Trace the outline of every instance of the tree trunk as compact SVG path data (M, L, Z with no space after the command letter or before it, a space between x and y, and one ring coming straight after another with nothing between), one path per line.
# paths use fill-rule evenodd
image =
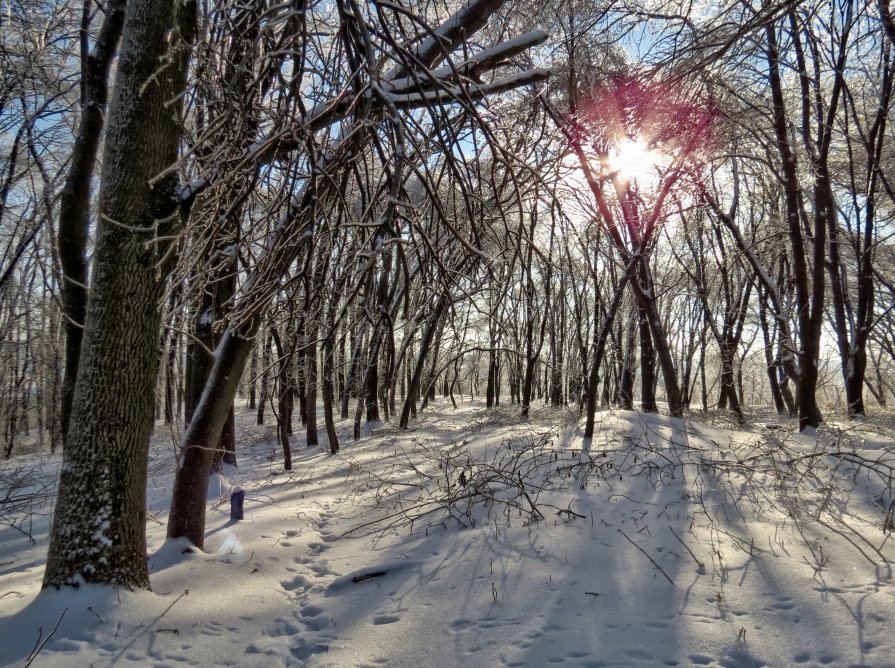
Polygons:
M618 375L615 403L625 410L633 410L633 402L635 375L635 359L634 348L638 327L638 320L631 315L626 327L625 339L620 368Z
M588 380L587 392L586 421L584 438L592 438L594 429L596 407L597 401L597 389L599 381L599 372L607 343L610 336L617 311L622 301L626 284L628 280L627 272L615 289L615 293L609 309L605 315L604 320L599 332L594 332L594 352Z
M149 182L177 161L180 137L179 110L171 106L184 88L189 50L196 24L195 5L177 5L151 0L133 0L128 3L114 96L109 113L99 203L100 214L94 257L95 266L49 549L43 585L52 586L104 583L129 588L149 588L145 538L147 457L159 360L160 302L168 266L158 266L167 247L145 242L177 233L179 224L176 174ZM177 56L168 61L173 42Z
M205 515L208 480L214 449L207 444L217 442L239 384L241 372L249 357L255 332L250 329L243 335L228 329L216 349L215 361L196 411L183 437L184 446L178 471L176 475L168 526L168 538L185 537L200 549L204 542Z
M265 407L269 398L270 376L270 369L272 361L272 349L273 339L272 335L268 333L264 339L261 374L260 393L257 409L256 423L260 426L264 424Z
M124 20L126 0L111 0L106 5L104 21L94 48L87 53L82 53L81 118L71 157L71 165L60 198L58 247L62 276L61 286L63 310L67 318L64 322L65 340L65 365L61 401L61 423L63 438L67 435L74 389L79 363L83 329L87 308L88 296L86 287L88 279L87 248L92 180L106 113L108 78L120 39Z
M334 359L335 346L334 339L336 333L334 324L335 316L331 306L330 321L330 333L324 341L323 352L323 368L322 387L324 411L324 418L330 452L334 454L338 452L340 448L335 424L333 407L334 399L333 393Z
M656 389L655 362L656 354L653 346L648 319L645 312L642 308L638 308L640 352L641 374L641 407L644 412L658 412L655 390Z
M250 362L249 375L249 395L248 410L256 410L257 406L257 386L258 364L258 352L256 347L253 351Z
M721 363L721 394L725 404L734 415L738 424L744 424L745 418L737 391L733 361L736 354L736 350L735 343L731 341L723 341L720 349Z
M306 447L314 447L318 446L317 419L317 344L314 332L308 332L307 342L305 350L306 394L305 398L307 419L306 430Z
M420 345L419 353L408 388L407 394L398 425L405 430L408 426L410 415L418 393L427 355L431 346L438 325L448 304L449 296L447 292L443 292L440 297L423 335Z

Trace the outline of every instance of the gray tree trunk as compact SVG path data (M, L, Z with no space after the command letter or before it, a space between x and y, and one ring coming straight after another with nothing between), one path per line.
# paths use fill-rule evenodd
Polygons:
M173 173L150 186L150 181L177 160L180 131L177 108L170 105L183 89L189 49L195 27L195 7L156 0L134 0L128 4L115 89L109 114L100 193L99 218L92 285L43 586L77 585L83 582L111 584L131 588L149 588L145 538L147 457L159 360L160 302L165 273L157 268L166 247L146 242L173 232L178 220L177 178Z
M88 273L87 246L89 226L90 189L106 113L109 72L115 56L123 27L125 0L114 0L106 5L106 16L94 47L89 51L85 40L82 47L81 117L72 153L71 164L60 198L58 237L59 260L62 270L61 291L64 311L67 318L64 322L65 344L65 364L61 400L61 423L63 438L67 433L73 395L81 349L82 336L88 298L86 286Z

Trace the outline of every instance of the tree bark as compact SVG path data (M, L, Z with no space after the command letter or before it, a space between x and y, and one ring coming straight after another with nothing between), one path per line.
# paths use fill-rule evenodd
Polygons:
M655 367L656 352L652 344L652 338L650 332L649 322L646 314L642 308L638 308L641 375L641 407L644 412L658 412L655 390L656 386Z
M110 0L106 7L106 15L94 48L88 52L86 43L87 19L82 27L84 34L82 52L81 118L71 157L71 165L60 197L58 247L62 276L61 288L63 308L66 318L64 327L65 339L65 366L61 398L61 424L63 439L67 436L75 382L79 364L83 329L88 301L87 285L88 279L87 244L90 225L89 214L92 181L106 114L109 73L118 47L124 23L126 0Z
M196 26L195 5L151 0L134 0L128 3L114 95L109 114L102 172L94 273L46 567L43 584L49 586L101 583L131 588L149 588L145 538L147 458L159 361L160 303L166 271L157 267L167 248L161 243L146 242L178 231L177 175L172 174L149 183L177 160L181 130L177 105L171 105L184 89L189 50ZM170 56L175 48L166 68L159 69L158 63Z

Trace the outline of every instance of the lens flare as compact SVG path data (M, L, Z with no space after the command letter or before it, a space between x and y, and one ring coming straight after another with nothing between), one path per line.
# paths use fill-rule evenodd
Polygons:
M617 171L622 179L641 181L655 177L655 168L659 160L657 153L651 150L645 142L639 139L626 138L619 143L616 153L611 159L611 166L613 171Z

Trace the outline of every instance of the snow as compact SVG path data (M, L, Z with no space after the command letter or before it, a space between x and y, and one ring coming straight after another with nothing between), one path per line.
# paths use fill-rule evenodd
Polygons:
M8 489L36 492L34 501L0 511L0 665L24 665L39 646L33 665L444 666L895 666L895 640L890 631L895 604L890 563L895 553L885 529L893 498L891 484L868 468L895 464L895 426L878 420L823 427L813 435L799 434L793 420L736 431L721 423L617 411L598 413L594 439L585 444L576 416L569 410L534 406L530 420L519 419L517 406L488 410L468 397L457 411L441 399L405 432L385 422L352 443L350 419L338 423L344 451L337 455L304 447L303 436L293 435L294 472L283 472L274 427L256 427L249 411L238 412L239 469L226 469L209 498L206 551L198 551L181 539L165 541L165 522L175 465L169 432L158 424L150 461L147 532L153 592L132 592L93 585L40 592L51 512L45 485L58 473L59 456L23 455L0 465L0 500ZM245 521L229 520L229 491L245 490Z

